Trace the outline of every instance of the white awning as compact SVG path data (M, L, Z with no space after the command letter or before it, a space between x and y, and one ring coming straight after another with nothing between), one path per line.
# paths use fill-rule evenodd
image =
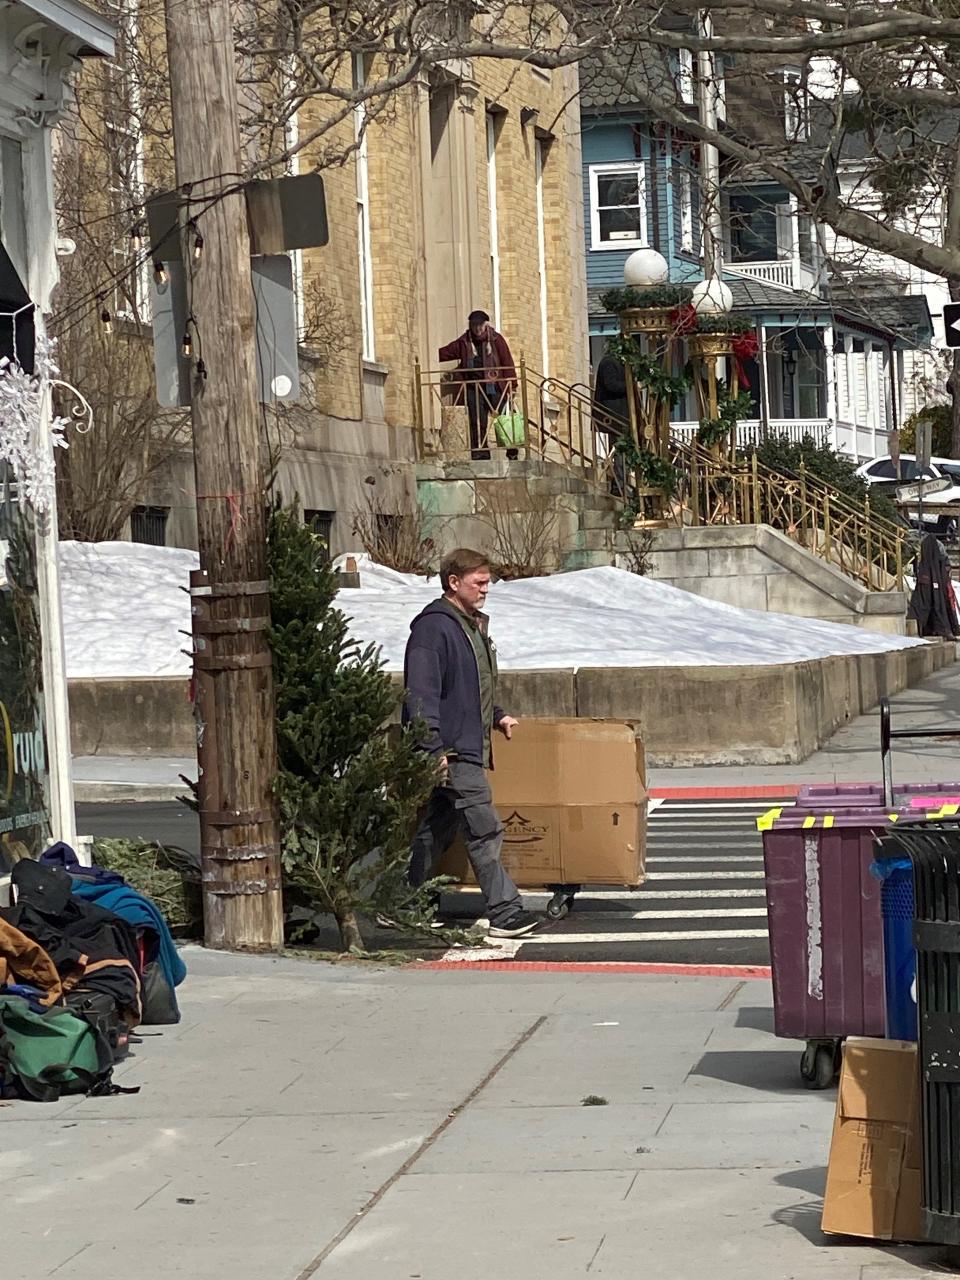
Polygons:
M13 8L28 11L51 27L64 33L76 43L74 52L77 57L92 56L113 57L115 53L116 24L77 0L13 0Z

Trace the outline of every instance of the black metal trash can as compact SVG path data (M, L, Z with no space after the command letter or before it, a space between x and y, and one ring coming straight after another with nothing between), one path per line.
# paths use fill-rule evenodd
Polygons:
M960 1245L960 821L941 821L899 825L895 834L885 838L911 856L915 893L914 937L917 951L917 989L921 1071L924 1229L927 1240L948 1245Z

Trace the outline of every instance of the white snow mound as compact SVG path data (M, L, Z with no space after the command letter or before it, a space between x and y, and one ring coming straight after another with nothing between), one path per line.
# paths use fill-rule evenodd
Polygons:
M764 665L796 662L835 655L884 652L925 643L912 637L880 635L854 626L740 608L715 602L660 582L609 566L544 577L496 584L489 593L488 608L501 669L714 665ZM341 591L337 603L352 620L352 633L360 640L379 643L390 669L401 669L411 618L440 593L439 582L395 573L356 555L362 588Z
M191 619L189 595L189 573L200 565L195 551L124 542L85 543L64 541L60 545L61 580L67 671L69 677L135 677L189 675L191 667L189 658Z
M884 652L925 643L914 638L880 635L854 626L741 609L715 602L616 568L594 568L548 577L495 584L488 605L502 669L712 665L763 665L795 662L833 655ZM72 677L141 677L190 674L189 573L199 565L196 552L121 542L91 544L61 543L62 581L68 674ZM362 588L341 591L338 603L352 620L351 631L358 640L380 644L389 669L401 669L411 619L439 593L439 581L399 574L356 555Z

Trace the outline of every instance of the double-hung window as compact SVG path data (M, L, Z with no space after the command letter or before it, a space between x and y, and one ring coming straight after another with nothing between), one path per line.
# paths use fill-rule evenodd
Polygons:
M591 248L597 250L634 249L646 245L646 212L644 170L642 163L592 165L589 170L591 215Z

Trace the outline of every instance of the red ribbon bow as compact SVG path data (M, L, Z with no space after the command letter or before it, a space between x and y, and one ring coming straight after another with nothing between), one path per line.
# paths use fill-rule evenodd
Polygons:
M732 343L732 352L736 365L738 377L741 386L746 386L749 382L745 362L757 358L759 351L759 343L755 332L749 331L735 337Z

